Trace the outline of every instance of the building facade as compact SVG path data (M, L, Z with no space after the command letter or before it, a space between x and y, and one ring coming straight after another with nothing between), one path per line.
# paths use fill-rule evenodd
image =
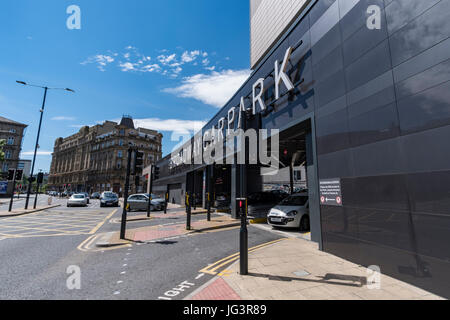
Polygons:
M0 117L0 140L5 140L6 144L3 148L5 155L5 159L2 163L0 160L0 172L8 172L9 169L19 169L19 163L20 155L22 148L22 143L25 132L27 125L2 117ZM7 195L10 195L13 191L13 187L10 182L7 189Z
M49 178L49 190L62 191L86 192L90 193L95 192L112 191L121 195L125 189L125 182L127 162L127 151L130 145L137 147L144 155L144 166L150 165L161 159L162 151L162 135L156 131L143 128L135 128L132 118L124 115L120 123L107 121L100 125L81 128L79 132L67 138L58 138L55 142ZM132 190L137 191L146 184L142 180L137 188L133 185Z
M17 167L19 170L23 170L23 175L27 178L30 176L31 172L31 170L32 160L26 160L20 159Z
M450 0L310 0L295 16L275 42L256 64L250 77L232 98L202 130L198 136L207 137L212 132L220 131L223 137L231 119L235 128L234 110L246 109L250 115L245 121L247 128L279 130L279 153L285 165L295 166L305 161L310 205L311 236L321 249L365 266L378 265L383 273L413 284L445 297L450 297L450 253L447 244L450 239L450 150L447 146L450 132ZM195 136L190 142L158 163L162 176L154 185L162 190L181 192L205 192L225 189L232 200L253 190L263 188L261 172L257 167L248 165L243 170L234 164L218 170L221 159L216 159L214 164L193 164L191 154L197 144ZM271 1L280 7L285 1ZM254 1L260 8L265 1ZM290 81L280 76L284 72ZM277 98L276 87L281 91ZM189 161L179 162L180 157Z

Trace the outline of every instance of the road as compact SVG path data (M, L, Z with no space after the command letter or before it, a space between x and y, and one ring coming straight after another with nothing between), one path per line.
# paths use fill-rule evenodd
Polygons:
M226 276L226 267L236 259L225 259L220 265L215 263L239 251L239 228L224 229L167 240L163 239L150 243L135 243L127 247L90 250L82 250L82 244L92 236L112 231L119 231L120 225L121 208L100 208L98 201L94 200L87 208L68 208L64 206L29 215L12 218L0 218L0 253L2 263L0 267L0 299L42 299L46 300L59 299L69 300L74 299L142 299L155 300L182 299L218 274ZM249 248L258 245L282 238L282 236L249 226ZM156 218L150 221L137 221L128 224L129 229L148 225L185 223L185 214L176 217L164 218ZM67 287L68 279L73 279L71 274L66 271L80 270L80 289ZM206 215L194 215L193 221L205 219ZM130 217L137 214L131 212Z

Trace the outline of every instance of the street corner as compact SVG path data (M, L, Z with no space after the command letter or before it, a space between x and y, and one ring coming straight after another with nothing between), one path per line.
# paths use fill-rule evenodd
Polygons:
M185 298L184 300L200 300L204 301L225 300L243 300L234 289L221 277L215 277L204 285Z
M132 247L132 241L126 240L121 240L118 232L109 232L107 233L95 234L89 237L80 244L77 249L84 252L98 252L126 248Z

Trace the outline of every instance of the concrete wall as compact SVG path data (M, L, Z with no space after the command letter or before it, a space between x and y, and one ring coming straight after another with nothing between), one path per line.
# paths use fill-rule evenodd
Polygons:
M302 9L310 0L251 0L250 4L251 10L251 67L254 68L259 61L264 55L279 38L282 34L289 26L298 15Z

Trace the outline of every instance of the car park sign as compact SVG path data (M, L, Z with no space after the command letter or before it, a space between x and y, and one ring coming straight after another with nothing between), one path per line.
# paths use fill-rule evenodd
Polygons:
M320 180L319 185L320 183L320 204L324 206L343 206L343 202L341 184L341 179L326 179L324 180Z

